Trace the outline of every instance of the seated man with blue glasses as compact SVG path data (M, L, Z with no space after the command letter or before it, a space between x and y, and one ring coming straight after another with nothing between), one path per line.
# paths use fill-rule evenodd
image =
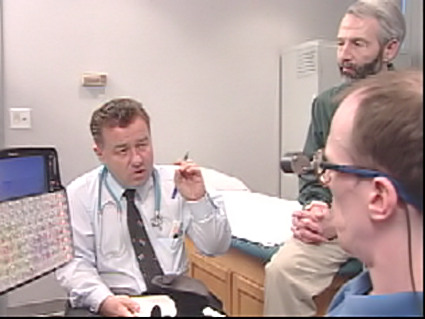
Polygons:
M341 103L334 116L325 149L315 154L312 167L320 181L331 190L333 197L332 206L333 222L341 247L364 263L367 269L343 286L334 298L328 310L328 316L423 316L423 71L403 71L385 72L357 82L338 97Z
M318 177L322 184L326 185L330 182L330 178L329 174L325 174L326 170L331 170L338 171L343 173L356 175L359 177L368 178L381 177L385 177L389 179L392 183L396 190L399 196L405 201L413 205L421 210L423 209L423 203L422 198L416 198L409 194L402 184L388 174L375 170L358 167L350 165L345 165L333 164L326 160L323 149L319 149L314 155L313 164L315 167L315 171Z

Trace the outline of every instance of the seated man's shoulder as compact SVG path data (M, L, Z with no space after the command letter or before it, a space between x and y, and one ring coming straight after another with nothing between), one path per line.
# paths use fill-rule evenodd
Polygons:
M82 188L85 188L93 186L99 182L99 177L101 172L102 166L100 166L91 170L80 175L74 179L68 184L67 189L68 191L75 190Z

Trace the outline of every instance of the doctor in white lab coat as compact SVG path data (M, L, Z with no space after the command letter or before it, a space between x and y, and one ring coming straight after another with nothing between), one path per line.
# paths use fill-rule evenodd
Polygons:
M73 260L64 267L56 271L56 276L60 283L67 291L71 308L85 308L88 314L98 314L104 316L132 316L140 311L138 304L128 296L148 293L146 285L133 249L127 225L126 199L122 195L128 187L136 190L135 200L157 258L164 274L181 274L187 270L187 260L184 248L184 235L188 235L200 251L208 255L224 254L230 246L231 232L221 195L213 190L206 189L201 170L196 164L189 160L177 162L176 170L154 165L149 116L138 101L128 98L117 98L105 103L93 113L90 125L91 132L94 140L94 150L103 165L73 180L67 188L75 253Z

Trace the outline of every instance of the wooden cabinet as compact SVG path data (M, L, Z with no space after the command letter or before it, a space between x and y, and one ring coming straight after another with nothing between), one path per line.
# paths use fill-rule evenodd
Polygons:
M196 251L196 248L191 241L187 238L186 245L190 262L189 271L190 276L203 281L211 292L215 294L223 303L225 312L230 316L262 316L263 312L263 296L264 266L259 259L244 253L234 248L230 248L228 252L224 255L212 257L205 256Z
M262 316L263 312L263 302L264 304L263 296L264 292L263 285L255 282L247 278L236 273L232 273L232 312L234 316Z
M186 246L189 259L189 275L204 282L208 289L218 297L223 303L224 310L228 316L263 316L264 292L264 286L263 286L265 275L264 264L260 259L245 253L235 248L231 247L227 253L221 256L209 257L197 252L196 248L190 239L186 239ZM320 294L314 298L317 308L317 316L323 316L326 312L328 306L334 294L349 278L336 275L331 285Z
M205 283L209 290L217 296L223 303L224 309L226 313L229 313L231 309L228 307L231 303L231 288L229 284L231 281L231 272L228 268L218 263L208 261L208 257L204 257L199 254L195 252L191 252L190 257L190 264L189 269L191 277L198 279Z

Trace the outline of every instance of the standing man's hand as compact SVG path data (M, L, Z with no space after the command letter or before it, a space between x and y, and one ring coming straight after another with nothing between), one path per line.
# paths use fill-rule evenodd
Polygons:
M108 296L101 304L99 309L99 313L101 316L116 317L135 317L140 310L139 304L128 296L124 295L116 295L112 296Z
M332 223L332 216L329 207L325 202L317 201L313 201L302 210L294 212L292 216L292 225L291 229L294 237L308 244L319 244L327 241L335 237L335 230Z

